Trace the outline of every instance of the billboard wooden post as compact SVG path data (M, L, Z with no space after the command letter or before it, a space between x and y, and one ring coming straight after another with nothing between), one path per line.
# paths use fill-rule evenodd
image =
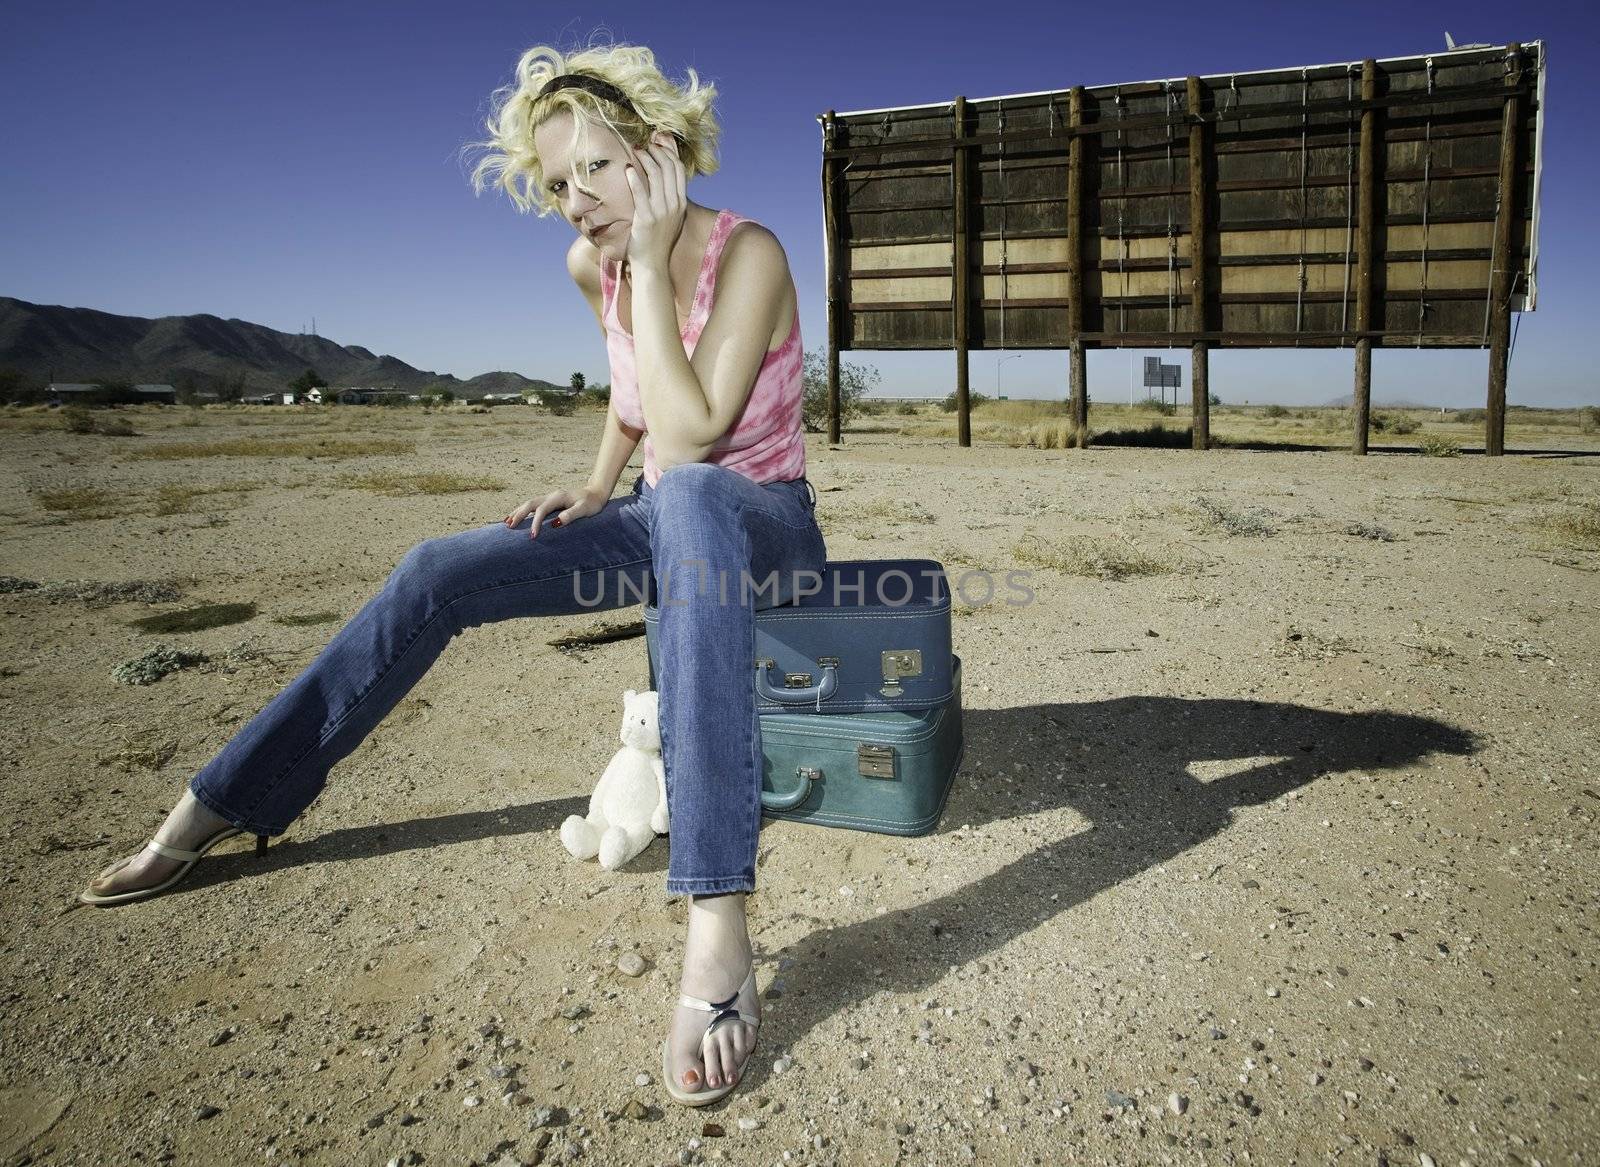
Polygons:
M1374 59L1366 59L1362 65L1361 99L1362 104L1358 158L1357 257L1355 376L1352 404L1351 453L1358 455L1367 455L1370 418L1371 338L1376 256L1375 251L1377 132L1375 100L1377 95L1377 66Z
M835 155L837 129L835 111L829 110L824 117L824 140L823 191L825 230L827 333L828 442L836 445L841 441L840 364L841 331L845 306L840 303L841 267L840 262L841 250L836 214L837 206L835 195L839 166Z
M1084 339L1084 282L1083 278L1085 201L1083 192L1085 135L1083 131L1083 86L1075 86L1069 92L1069 123L1072 134L1069 146L1068 173L1068 252L1069 274L1068 296L1069 318L1069 403L1076 448L1082 449L1088 446L1086 358Z
M958 444L963 447L971 446L969 389L970 271L968 152L962 141L966 136L966 102L964 96L956 96L953 107L953 125L955 141L952 149L953 245L952 272L952 342L956 351L956 397L958 428Z
M1506 94L1502 123L1499 164L1499 183L1490 276L1491 289L1489 378L1485 420L1485 454L1496 457L1504 454L1505 415L1511 320L1510 301L1515 291L1515 277L1522 270L1520 236L1513 229L1521 213L1518 203L1521 121L1520 115L1521 45L1513 42L1507 46Z
M1190 231L1190 326L1196 337L1192 343L1192 448L1199 451L1209 449L1209 341L1202 335L1207 332L1207 260L1209 225L1207 211L1206 125L1202 118L1203 89L1198 76L1189 76L1186 85L1187 112L1190 123L1188 146Z

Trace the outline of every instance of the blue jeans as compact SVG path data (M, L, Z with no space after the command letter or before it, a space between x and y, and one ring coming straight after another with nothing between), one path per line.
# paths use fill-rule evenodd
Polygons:
M763 757L753 681L755 609L770 604L796 573L822 572L827 554L814 514L815 496L805 479L759 485L737 472L703 462L671 467L652 490L640 477L630 495L610 500L601 511L529 539L527 519L513 530L500 523L422 542L405 555L380 591L330 642L304 672L252 719L190 783L197 800L249 833L278 835L321 793L332 765L347 756L417 682L451 639L467 627L514 617L575 614L622 607L648 599L653 580L660 609L660 723L672 832L667 887L672 894L710 894L753 890Z

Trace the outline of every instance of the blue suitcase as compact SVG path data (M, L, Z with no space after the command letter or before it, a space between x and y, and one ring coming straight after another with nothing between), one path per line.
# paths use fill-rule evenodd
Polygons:
M942 565L932 559L846 560L828 563L819 581L803 580L796 595L757 612L753 669L758 711L764 716L783 713L837 714L871 712L920 712L945 706L954 696L950 623L951 595ZM652 601L644 613L652 688L658 667L659 610Z
M899 835L921 835L936 828L964 753L960 697L960 661L951 664L952 693L944 703L920 710L868 712L818 716L813 713L776 713L760 717L763 758L762 803L766 815L809 823Z

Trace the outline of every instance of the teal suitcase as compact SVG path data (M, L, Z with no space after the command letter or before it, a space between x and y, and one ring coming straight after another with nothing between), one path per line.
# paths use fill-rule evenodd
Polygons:
M951 657L951 694L942 704L916 710L826 714L806 713L768 713L759 718L764 764L761 796L764 813L775 818L897 835L919 835L932 831L940 819L963 752L959 658Z

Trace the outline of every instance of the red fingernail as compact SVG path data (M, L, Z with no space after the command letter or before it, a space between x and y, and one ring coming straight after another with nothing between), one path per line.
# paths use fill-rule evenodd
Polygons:
M558 517L553 520L551 524L552 527L560 527L562 524L562 520Z

